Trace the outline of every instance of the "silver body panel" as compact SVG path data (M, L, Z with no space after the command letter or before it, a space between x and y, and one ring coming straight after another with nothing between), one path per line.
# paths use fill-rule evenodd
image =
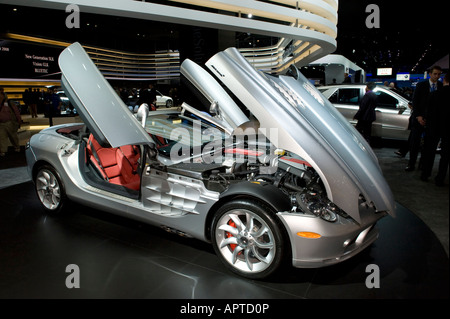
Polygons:
M307 161L317 173L324 184L327 197L352 217L339 217L334 224L312 215L297 213L290 209L277 209L277 216L288 234L292 249L293 265L297 267L321 267L341 261L354 255L372 243L379 236L373 225L387 213L394 215L395 209L392 194L382 175L375 156L367 144L350 124L301 76L297 79L286 76L276 77L262 74L253 69L236 50L228 50L214 56L207 64L213 74L248 108L259 123L260 129L275 146L297 155ZM131 197L93 186L82 172L85 159L84 144L74 138L61 135L57 130L71 125L48 128L33 136L26 151L29 172L33 179L40 166L44 164L52 166L60 176L68 198L83 204L175 231L179 234L210 242L210 224L216 209L236 195L256 198L274 209L282 206L276 198L259 194L260 183L239 182L224 190L216 190L207 186L203 174L208 168L207 164L199 163L182 164L156 157L141 164L142 169L139 196ZM62 52L60 60L65 90L71 100L82 115L86 125L95 136L102 138L113 147L129 144L141 145L143 149L149 149L155 144L138 120L133 116L105 80L79 44L74 44ZM218 101L223 120L233 129L247 122L247 118L217 84L205 83L212 79L189 62L189 66L182 69L189 79L212 101ZM322 236L316 239L300 237L298 232L319 232ZM250 185L246 192L236 193L236 189L246 189L243 185Z
M75 43L63 51L59 58L59 64L62 74L62 85L66 93L76 108L85 123L89 126L99 142L108 142L111 146L116 147L129 144L141 144L150 143L151 139L139 123L135 121L128 108L100 72L79 43ZM114 114L118 116L106 116L109 114Z
M219 118L224 120L232 129L231 131L237 127L245 123L249 120L215 79L206 71L198 65L187 58L181 65L181 69L180 71L208 100L211 104L215 102L218 103L219 115L218 113Z
M408 124L411 111L408 107L408 100L386 87L382 86L378 86L373 90L379 97L380 102L376 109L376 119L372 125L372 136L390 139L407 140L409 136ZM353 118L359 108L359 102L365 93L365 85L358 84L348 85L325 86L319 88L325 98L332 100L333 104L336 108L351 124L356 125L356 121ZM349 100L341 97L348 90L355 90L359 96Z
M335 109L301 74L298 80L287 76L274 77L257 72L243 57L239 56L234 48L214 55L206 64L210 69L246 106L260 122L260 127L269 132L275 128L278 136L267 136L275 146L297 154L308 161L316 170L324 182L330 199L360 224L364 217L360 213L358 199L361 194L380 211L395 213L393 195L383 176L375 156L369 145L361 136Z
M57 133L56 130L67 125L47 128L30 138L30 148L26 150L26 155L30 176L33 177L33 168L38 161L47 163L54 167L62 178L67 197L74 201L119 215L160 227L164 226L183 231L187 236L196 238L205 241L206 237L203 225L210 207L219 199L219 193L207 191L199 180L188 179L184 176L173 174L166 176L163 195L154 196L154 191L157 187L161 187L161 180L152 179L150 175L158 173L146 169L142 179L142 196L137 200L95 187L86 182L85 177L80 173L79 156L80 149L78 143ZM184 189L180 190L181 181L184 181ZM178 205L169 205L175 201ZM187 194L186 189L192 190ZM192 198L195 193L196 200Z

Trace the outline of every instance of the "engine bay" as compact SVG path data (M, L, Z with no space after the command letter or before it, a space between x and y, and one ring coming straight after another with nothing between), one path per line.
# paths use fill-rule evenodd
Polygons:
M328 222L336 222L339 218L350 219L349 215L328 199L325 188L319 175L309 163L297 156L277 149L274 155L266 155L262 152L248 149L233 148L231 152L225 149L224 153L232 153L233 157L227 156L222 163L184 163L176 164L169 168L170 172L203 179L207 189L221 193L234 184L245 182L260 184L269 184L275 186L289 198L291 203L291 208L290 212L319 217Z

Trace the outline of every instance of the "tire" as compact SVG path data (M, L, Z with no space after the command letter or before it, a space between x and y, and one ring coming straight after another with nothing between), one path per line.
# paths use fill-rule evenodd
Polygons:
M282 227L276 219L275 213L268 207L260 202L248 199L240 199L228 202L219 208L214 218L212 225L212 242L215 252L228 269L241 276L251 279L262 279L274 274L283 263L284 256L289 245L285 245L285 239L282 231Z
M63 184L59 175L53 167L46 165L39 168L36 175L34 182L37 195L40 202L44 210L49 214L56 214L60 213L64 205L67 201Z
M166 108L170 108L173 107L173 101L174 100L170 99L166 101Z

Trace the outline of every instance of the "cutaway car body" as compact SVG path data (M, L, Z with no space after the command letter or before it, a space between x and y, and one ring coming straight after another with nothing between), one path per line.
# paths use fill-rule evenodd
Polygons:
M334 264L352 257L375 241L378 236L377 221L387 214L394 215L395 211L393 196L382 174L375 155L361 136L311 84L293 67L287 75L269 75L258 72L233 48L217 53L202 67L189 60L182 62L181 71L185 79L210 102L208 111L183 103L180 109L168 109L139 113L142 118L138 119L130 112L98 70L80 44L76 43L63 50L59 58L63 88L85 123L50 127L31 137L26 152L29 172L36 186L36 192L45 210L54 213L61 211L68 199L157 226L180 235L211 242L218 256L231 271L249 278L263 278L275 272L287 258L295 267L320 267Z

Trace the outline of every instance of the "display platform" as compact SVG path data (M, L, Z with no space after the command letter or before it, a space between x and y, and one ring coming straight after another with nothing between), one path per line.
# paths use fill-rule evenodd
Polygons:
M441 244L427 226L411 212L399 204L396 218L387 217L379 221L380 237L373 245L354 258L333 266L317 269L290 269L267 281L251 281L236 276L226 270L214 253L212 246L197 240L182 238L158 228L129 220L76 204L66 207L65 213L57 217L46 216L40 208L32 183L30 181L0 189L0 298L141 298L164 299L329 299L447 299L449 295L449 260ZM77 265L79 272L79 288L67 288L66 283L76 271L65 268L69 265ZM367 288L366 281L373 277L373 265L379 268L379 288Z

